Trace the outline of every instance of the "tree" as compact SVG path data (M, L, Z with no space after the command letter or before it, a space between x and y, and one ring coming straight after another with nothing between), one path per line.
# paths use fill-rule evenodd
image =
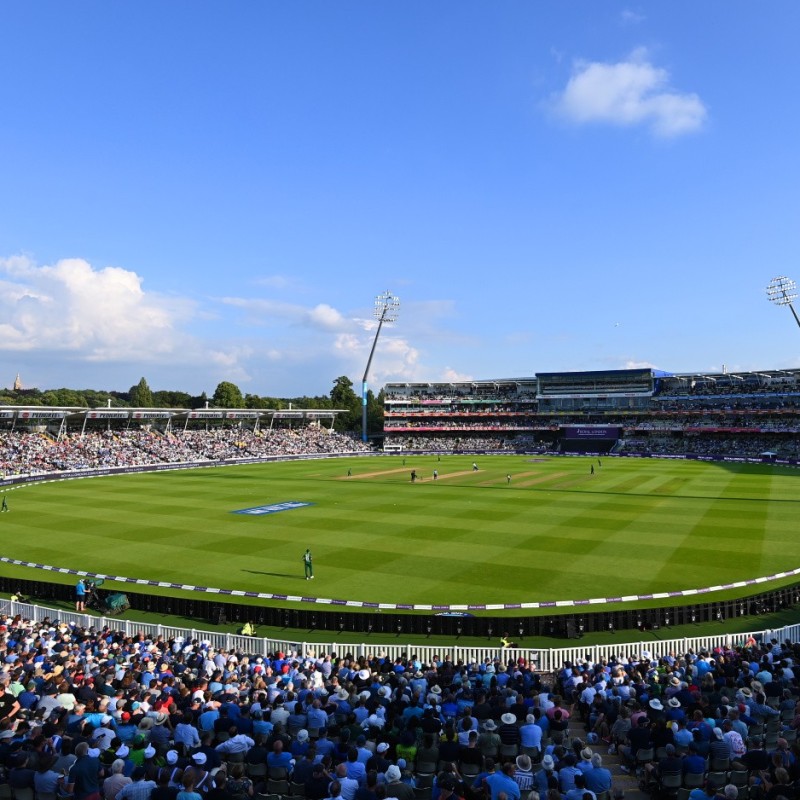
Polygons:
M200 409L205 408L208 404L208 400L207 395L204 390L199 396L192 397L190 401L190 408L195 409Z
M334 381L330 395L333 408L345 410L347 413L337 415L334 428L338 431L353 431L357 429L361 416L361 401L353 388L353 382L346 376L341 376Z
M274 399L263 397L253 394L245 394L244 400L246 409L267 409L276 407Z
M212 400L214 406L229 409L245 407L244 399L241 391L238 386L228 381L224 381L219 383L214 393Z
M165 390L153 392L153 403L155 407L162 408L187 408L191 407L191 395L185 392Z
M129 393L131 406L141 408L148 408L153 407L153 396L150 388L145 378L143 376L137 385L132 387Z
M383 435L384 411L385 392L383 387L376 397L371 390L368 390L367 399L367 417L368 423L367 427L370 437L378 435Z

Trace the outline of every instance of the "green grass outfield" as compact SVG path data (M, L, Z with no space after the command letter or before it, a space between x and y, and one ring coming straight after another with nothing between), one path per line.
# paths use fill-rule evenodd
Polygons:
M223 588L387 603L444 604L514 603L653 593L716 585L771 574L800 566L800 471L773 466L607 458L600 467L595 458L478 457L476 473L468 456L411 456L395 457L303 461L95 478L29 485L7 492L11 512L0 517L3 556L99 573ZM303 501L314 505L262 516L239 515L232 511L287 501ZM307 546L314 553L315 581L304 581L301 557ZM421 478L413 486L408 477L413 467Z

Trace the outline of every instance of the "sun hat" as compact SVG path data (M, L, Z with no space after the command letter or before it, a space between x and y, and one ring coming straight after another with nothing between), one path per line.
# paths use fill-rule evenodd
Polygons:
M400 780L401 776L401 772L398 766L394 765L390 765L386 771L385 776L388 782L395 782Z
M497 727L495 722L491 719L487 719L483 724L484 730L490 731L494 731Z
M671 697L667 702L670 707L675 708L679 708L681 705L680 701L675 697Z
M552 771L555 765L554 760L552 756L548 754L543 757L542 762L542 766L545 770Z
M516 757L516 764L519 769L523 771L529 771L531 768L531 759L527 754L523 754Z
M580 754L583 759L587 760L591 760L593 754L593 750L587 746L586 748L582 749Z
M663 706L661 702L656 698L649 701L649 706L653 709L659 711L663 710Z
M501 722L506 725L512 725L516 724L517 720L516 716L510 713L506 713L501 716Z

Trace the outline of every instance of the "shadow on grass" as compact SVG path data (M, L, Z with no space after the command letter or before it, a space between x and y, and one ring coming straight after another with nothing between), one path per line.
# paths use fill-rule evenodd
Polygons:
M263 571L251 570L241 570L250 574L259 575L274 577L285 578L298 580L305 579L301 576L287 573L279 573Z

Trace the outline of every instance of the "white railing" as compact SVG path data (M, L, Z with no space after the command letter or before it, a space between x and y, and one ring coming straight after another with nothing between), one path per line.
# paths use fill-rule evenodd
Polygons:
M130 636L143 633L151 637L161 636L167 639L181 637L188 641L207 642L216 649L236 650L254 655L293 651L302 657L334 653L341 656L347 653L358 656L380 656L392 660L414 656L426 664L438 659L448 659L454 663L470 664L488 659L524 658L534 663L540 672L555 672L566 662L596 661L646 656L657 658L667 655L741 645L751 636L755 638L800 641L800 624L780 628L733 634L723 633L715 635L659 640L593 645L574 644L564 648L532 648L521 642L518 648L511 650L488 646L470 647L454 644L439 646L371 641L354 644L350 643L297 641L246 636L222 632L149 623L112 617L100 617L9 600L0 602L0 613L40 621L47 617L52 621L71 623L82 627L99 629L106 626Z

